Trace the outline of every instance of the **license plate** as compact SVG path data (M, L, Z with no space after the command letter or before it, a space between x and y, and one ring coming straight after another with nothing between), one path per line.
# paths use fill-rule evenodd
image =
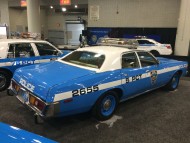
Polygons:
M22 103L24 103L28 102L29 98L29 93L27 91L20 89L18 93L18 96L17 96Z

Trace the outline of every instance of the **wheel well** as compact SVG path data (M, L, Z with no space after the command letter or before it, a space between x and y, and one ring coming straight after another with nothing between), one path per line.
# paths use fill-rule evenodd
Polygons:
M180 74L180 76L181 76L183 72L181 71L183 70L179 70L176 72Z
M13 74L10 70L4 68L0 68L0 71L4 71L10 75L12 78Z
M113 91L117 93L120 99L123 95L123 93L122 89L118 88L115 88L107 91Z

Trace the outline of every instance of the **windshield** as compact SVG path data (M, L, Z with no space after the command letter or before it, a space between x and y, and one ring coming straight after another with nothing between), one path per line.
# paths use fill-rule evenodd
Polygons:
M97 53L90 52L84 51L76 51L72 53L62 59L62 61L68 62L74 64L87 67L96 68L98 69L101 68L102 65L105 59L105 55Z

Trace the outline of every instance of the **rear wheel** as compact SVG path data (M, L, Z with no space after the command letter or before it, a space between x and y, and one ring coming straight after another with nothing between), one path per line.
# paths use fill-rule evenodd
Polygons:
M160 55L158 51L152 50L154 51L149 51L155 56L159 56Z
M111 118L115 111L118 105L119 99L117 93L113 91L109 91L104 94L104 95L99 98L95 105L93 109L93 115L99 120L106 120L110 118Z
M3 71L0 70L0 91L2 91L8 88L10 84L11 79L11 75L5 71L1 70Z
M179 83L180 77L180 76L179 72L176 72L173 76L172 78L166 87L167 87L168 90L172 91L176 89L177 89Z

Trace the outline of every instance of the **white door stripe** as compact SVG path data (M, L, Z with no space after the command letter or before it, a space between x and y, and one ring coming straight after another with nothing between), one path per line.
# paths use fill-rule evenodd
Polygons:
M101 90L102 90L116 86L124 84L126 84L126 78L123 79L114 81L98 85L100 91ZM72 95L72 91L67 91L69 92L58 93L60 94L56 94L55 93L54 102L70 98L74 97ZM161 74L176 70L180 69L180 68L182 65L178 66L176 66L168 68L160 69L162 70L157 70L157 73L158 75ZM142 79L147 78L151 76L150 74L151 70L150 72L142 74L140 81ZM133 81L132 77L127 77L129 78L129 82L132 82Z

